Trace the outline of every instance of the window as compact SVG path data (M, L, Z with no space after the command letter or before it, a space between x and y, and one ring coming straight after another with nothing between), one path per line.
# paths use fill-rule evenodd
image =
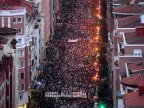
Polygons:
M19 97L20 97L20 101L21 100L23 99L23 95L21 93Z
M22 18L18 18L18 23L22 23Z
M18 33L22 33L22 29L20 28L16 30L18 30Z
M18 87L18 91L24 90L24 84L19 84Z
M13 22L14 23L16 23L16 19L14 17Z
M24 73L22 72L23 73L19 73L19 80L23 80L24 78Z
M24 50L19 50L18 53L19 53L19 57L24 57Z
M24 66L24 61L19 61L19 68L23 68Z
M18 44L21 44L22 43L22 39L18 39Z
M134 49L134 56L142 56L142 50L140 49Z

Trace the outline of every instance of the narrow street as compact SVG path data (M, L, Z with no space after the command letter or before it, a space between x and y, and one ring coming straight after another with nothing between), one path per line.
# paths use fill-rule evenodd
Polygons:
M93 0L63 0L62 4L62 8L56 23L55 32L53 39L49 43L47 50L47 62L44 66L47 70L42 70L40 75L37 79L37 81L44 81L44 88L37 89L36 93L39 93L37 102L39 107L37 108L90 108L97 107L96 103L106 102L109 107L112 105L111 89L109 86L109 79L107 55L107 41L106 20L105 22L106 13L102 13L104 7L106 8L105 0L101 1ZM40 100L41 98L45 98L44 101Z

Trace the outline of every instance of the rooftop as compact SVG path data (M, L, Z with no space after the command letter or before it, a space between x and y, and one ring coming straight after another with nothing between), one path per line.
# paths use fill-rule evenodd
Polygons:
M130 2L131 0L113 0L111 1L115 4L122 4L120 5L125 4L131 3Z
M136 36L135 32L127 32L129 33L125 33L125 36L127 44L144 44L144 36L139 37L137 36Z
M124 95L124 97L126 108L144 108L144 95L140 96L139 97L139 92L138 91L136 92L128 93Z
M136 15L134 14L139 14L140 16L140 13L144 10L144 6L139 6L133 5L135 6L125 5L121 5L123 6L119 6L115 8L114 8L113 12L115 13L119 13L120 15L120 13L125 14L123 13L127 14L126 13L132 14Z
M128 77L122 79L121 83L127 86L134 87L138 87L138 85L143 84L144 84L144 74L140 74L139 72L139 74Z
M129 3L133 0L113 0L111 1L115 4L121 4L119 5L126 4L131 4ZM142 2L144 0L136 0L136 2Z
M23 0L17 1L19 0L1 0L0 3L0 10L13 10L24 9L26 6L26 10L30 13L32 12L33 5L32 2ZM4 2L1 2L2 1Z
M138 26L139 26L143 25L141 24L140 15L135 15L133 16L129 16L121 18L118 19L118 28L134 28Z
M132 73L139 72L144 70L144 66L141 62L141 64L137 64L132 63L128 64L128 66Z

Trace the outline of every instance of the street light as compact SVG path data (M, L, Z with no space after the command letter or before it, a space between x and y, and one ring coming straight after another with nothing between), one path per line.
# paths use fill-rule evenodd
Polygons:
M106 103L99 103L98 108L107 108Z

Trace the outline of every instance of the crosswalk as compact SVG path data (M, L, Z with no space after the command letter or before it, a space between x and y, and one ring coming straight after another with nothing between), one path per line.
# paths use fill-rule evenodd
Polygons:
M74 98L87 98L87 97L86 93L82 92L77 92L65 93L51 92L46 92L45 95L45 97L61 97Z

